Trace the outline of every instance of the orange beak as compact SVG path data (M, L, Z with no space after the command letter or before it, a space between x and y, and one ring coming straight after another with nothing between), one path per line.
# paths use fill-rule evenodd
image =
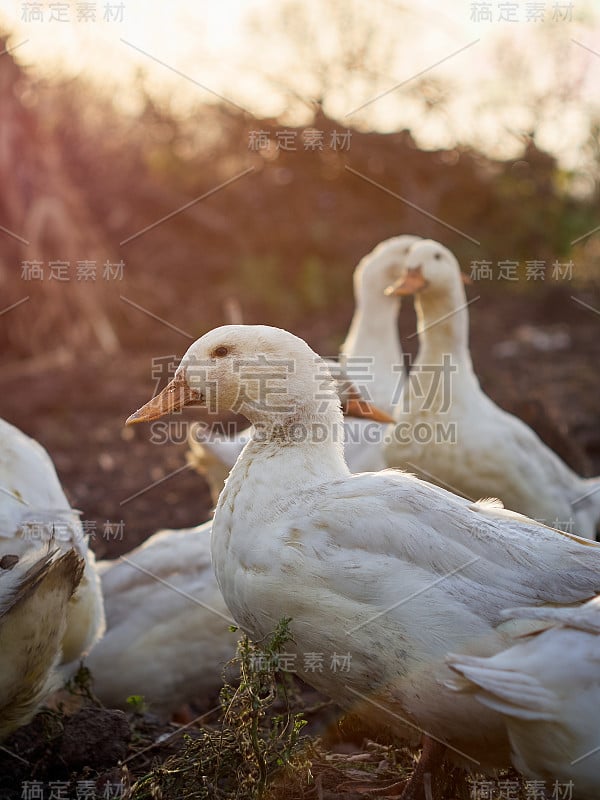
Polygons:
M395 419L388 414L369 402L362 399L353 397L347 400L343 404L344 415L352 417L370 419L385 424L395 423Z
M149 422L171 413L201 398L198 392L190 388L183 375L175 377L163 390L130 416L124 424L129 425L141 422Z
M470 276L466 274L461 272L460 274L463 284L468 285L472 285L473 281Z
M384 291L387 296L405 296L412 295L422 290L428 285L428 281L424 278L421 265L407 270L404 276Z
M201 399L200 393L191 389L183 376L177 376L163 390L129 417L126 421L126 425L153 421L182 408ZM368 402L357 397L352 397L344 402L344 413L348 416L370 419L385 424L396 422L390 415Z

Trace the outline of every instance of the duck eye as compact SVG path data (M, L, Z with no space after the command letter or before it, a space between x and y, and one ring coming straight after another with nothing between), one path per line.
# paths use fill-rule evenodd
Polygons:
M216 357L221 358L227 356L229 353L229 348L223 345L215 348L213 352L213 356Z
M434 255L434 257L436 260L440 260L441 258L441 254L440 252L436 252Z

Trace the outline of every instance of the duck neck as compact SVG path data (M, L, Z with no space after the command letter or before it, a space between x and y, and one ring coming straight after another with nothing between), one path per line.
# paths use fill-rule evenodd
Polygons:
M419 343L418 364L441 364L445 357L450 356L453 364L463 372L472 372L472 364L468 344L469 322L468 311L466 307L466 296L462 284L455 286L452 292L424 292L415 296L415 305Z
M338 477L349 473L343 454L344 430L343 417L337 396L331 399L297 403L293 412L265 415L257 413L251 421L254 427L252 437L241 457L244 462L257 462L257 470L261 469L260 462L275 457L282 457L302 465L302 469L323 480L333 476ZM287 466L274 479L292 483L297 487L297 471Z
M346 339L341 349L341 354L347 358L370 358L369 370L370 380L360 387L360 377L355 380L359 389L364 388L364 394L383 410L391 409L403 368L403 357L397 327L397 320L400 304L399 299L387 298L367 292L362 292L356 296L356 307ZM355 374L359 376L367 374L365 364L354 364Z

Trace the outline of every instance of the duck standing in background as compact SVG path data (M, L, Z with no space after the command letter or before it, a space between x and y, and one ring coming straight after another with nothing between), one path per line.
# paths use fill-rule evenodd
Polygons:
M388 292L397 296L414 295L418 324L419 352L394 413L396 423L385 451L386 466L414 471L419 475L474 500L483 497L498 497L506 507L555 527L559 527L590 539L594 538L600 517L600 478L584 479L574 472L521 420L499 408L481 389L473 369L468 344L469 328L468 305L458 262L449 250L437 242L425 240L414 245L405 261L404 274Z
M355 311L345 340L340 349L340 361L342 368L349 363L346 373L364 396L382 410L392 412L399 399L404 373L404 360L397 325L400 308L400 297L386 294L387 287L396 281L403 270L404 262L412 246L421 241L420 236L402 235L381 242L358 263L353 275L355 306ZM363 383L359 383L359 377L365 374L359 365L362 360L368 367ZM352 363L354 359L359 372L355 376Z

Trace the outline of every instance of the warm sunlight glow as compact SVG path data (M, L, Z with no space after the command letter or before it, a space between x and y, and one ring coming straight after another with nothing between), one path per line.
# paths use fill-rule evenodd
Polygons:
M310 0L303 5L302 20L286 12L287 2L275 4L260 0L227 0L223 4L174 2L167 4L145 0L100 1L93 3L16 2L0 12L0 25L12 33L9 44L19 62L47 78L80 74L110 95L122 109L136 111L136 83L181 114L202 103L224 98L257 115L279 116L298 122L314 98L323 99L328 114L354 127L393 131L409 126L423 147L451 146L456 140L474 144L500 157L512 154L520 145L522 135L537 125L540 144L557 153L568 167L577 166L583 144L584 120L600 113L595 87L600 77L600 14L587 0L539 3L515 2L512 22L502 18L501 4L458 0L450 5L444 0L407 4L386 0L369 3L362 0L340 6L333 0L324 5ZM349 52L358 55L369 40L370 75L345 63ZM341 12L347 21L344 43L335 22ZM533 18L530 7L542 8L544 17ZM549 94L542 117L537 104ZM289 36L299 45L291 49ZM87 20L81 9L88 6Z

